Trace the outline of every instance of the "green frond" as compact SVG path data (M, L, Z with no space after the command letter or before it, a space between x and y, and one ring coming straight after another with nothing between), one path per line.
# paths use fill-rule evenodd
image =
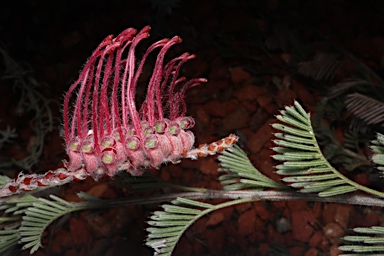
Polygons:
M4 199L0 201L0 210L4 211L6 215L0 218L0 222L4 228L0 230L0 255L6 255L13 248L17 245L21 237L19 228L21 224L22 220L22 215L28 207L32 206L33 203L38 199L30 195L27 195L22 197L17 196Z
M269 178L264 175L257 170L250 161L245 153L239 146L236 145L221 153L221 154L218 158L220 165L219 171L228 173L220 176L219 179L221 183L225 190L235 190L248 189L259 190L269 188L275 188L286 189L287 187L280 183L276 182Z
M281 115L275 116L282 122L271 125L276 129L280 131L274 135L278 138L274 141L277 146L272 149L277 153L271 157L284 163L277 165L277 173L286 176L282 180L291 186L305 193L317 193L321 197L337 195L352 192L363 187L348 179L331 166L321 151L315 136L310 119L310 114L305 112L299 103L295 101L294 106L288 107L281 111Z
M215 206L210 204L182 198L178 198L171 203L173 204L166 204L162 206L164 210L154 212L150 218L151 220L147 223L153 227L146 228L149 233L146 244L148 246L155 250L155 255L159 255L164 256L168 255L170 256L182 234L186 231L188 227L198 219L213 210Z
M0 175L0 186L3 186L4 185L11 180L8 176L2 175Z
M372 161L376 164L378 165L377 168L378 169L383 172L384 172L384 135L379 133L378 133L376 138L377 139L372 141L371 149L373 150L375 154L372 157Z
M359 138L361 135L355 130L348 130L344 135L344 147L351 150L358 150L359 148Z
M3 230L0 230L0 251L1 255L6 255L7 253L8 252L16 246L18 242L20 237L19 230L15 229L7 229Z
M352 254L340 254L344 256L349 255L384 255L384 227L374 226L375 227L354 228L353 231L358 234L354 235L350 235L343 237L344 241L349 244L339 246L339 250L346 252L352 252Z
M53 195L49 195L52 200L48 200L43 198L39 198L29 207L25 210L19 230L19 235L20 237L19 242L24 243L22 249L30 249L31 254L35 252L41 245L41 239L44 231L53 221L66 214L70 212L75 211L80 209L79 205L73 204Z
M151 226L146 229L149 233L145 244L155 250L154 255L161 256L171 256L176 245L182 235L193 223L201 217L213 211L233 205L254 201L254 198L248 198L233 200L216 205L183 198L178 198L170 203L173 204L165 204L162 211L155 211L150 217L150 221L147 223Z

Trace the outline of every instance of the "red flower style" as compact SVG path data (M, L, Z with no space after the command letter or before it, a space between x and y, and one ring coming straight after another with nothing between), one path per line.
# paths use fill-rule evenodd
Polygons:
M194 118L186 116L185 94L187 90L207 80L203 78L198 78L186 81L185 77L179 77L180 69L183 64L196 56L192 54L185 53L164 64L165 55L171 46L181 42L180 38L176 36L170 39L164 39L154 43L146 51L141 59L137 59L135 52L138 44L149 35L150 26L146 26L136 34L136 30L131 28L125 30L116 37L109 36L105 38L93 53L85 65L77 81L73 84L65 95L63 112L66 149L70 161L65 163L65 167L39 175L35 174L23 175L22 173L14 180L8 183L0 189L0 196L7 196L24 191L30 191L40 186L61 185L74 179L81 180L91 175L95 180L104 175L113 176L120 170L125 170L133 175L141 175L146 168L151 167L157 168L163 163L169 162L176 163L183 157L195 159L200 156L212 155L229 147L237 141L237 136L231 135L226 138L208 145L204 144L194 150L193 146L195 139L194 134L189 129L194 126ZM144 65L150 53L160 47L148 85L145 99L138 110L135 98L136 94L136 87L143 72Z

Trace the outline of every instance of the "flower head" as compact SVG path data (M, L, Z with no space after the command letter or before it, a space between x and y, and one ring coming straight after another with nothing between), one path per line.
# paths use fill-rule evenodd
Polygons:
M190 88L206 81L202 78L194 79L188 81L183 77L179 77L180 69L185 62L196 57L186 52L164 64L165 56L170 47L182 41L176 36L170 39L164 39L154 43L149 47L141 58L136 57L136 48L141 41L149 36L149 25L136 34L136 30L131 28L124 31L116 37L109 36L103 40L86 63L78 79L71 87L65 96L64 105L64 122L66 149L69 156L68 169L74 171L84 166L87 173L95 178L104 172L110 176L114 175L121 165L129 166L128 171L135 175L140 174L143 168L151 166L156 167L165 162L177 162L183 155L191 149L194 143L194 134L188 130L194 125L193 118L185 116L186 108L184 101L185 92ZM135 98L137 85L148 57L156 49L160 49L148 84L146 97L139 109ZM73 100L74 107L70 108Z
M215 154L228 148L238 140L238 136L232 135L211 144L203 144L193 149L195 137L189 129L194 126L194 118L186 116L185 94L187 90L207 80L198 78L187 81L185 77L179 76L181 66L186 62L194 58L193 54L185 53L165 63L165 56L170 47L182 41L176 36L170 39L163 39L149 46L141 58L136 58L136 49L139 43L149 36L150 27L146 26L139 32L132 28L127 29L114 38L110 36L106 37L95 50L84 66L79 77L69 89L65 96L63 109L64 129L64 136L69 162L65 162L65 167L50 171L44 174L31 174L25 175L21 173L13 180L4 185L0 190L0 197L33 190L41 186L55 186L64 184L74 180L82 180L90 176L97 180L102 175L114 176L118 170L126 170L133 175L140 175L146 167L153 167L158 168L162 163L169 162L176 163L183 157L194 159ZM146 96L143 102L138 106L135 97L138 83L149 55L157 48L158 52L147 87Z

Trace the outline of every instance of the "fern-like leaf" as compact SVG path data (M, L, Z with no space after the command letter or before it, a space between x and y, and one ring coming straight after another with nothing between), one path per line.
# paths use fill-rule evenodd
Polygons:
M258 171L253 165L243 150L239 146L235 145L222 153L218 158L221 167L219 169L220 172L225 172L228 174L221 175L219 178L220 182L225 190L238 190L245 189L260 190L270 188L286 189L286 186L271 179L267 177Z
M164 210L162 211L155 211L150 218L151 220L147 223L153 227L146 228L149 233L146 244L148 246L155 250L155 255L160 255L162 256L171 255L178 241L187 228L199 218L213 210L214 206L213 205L183 198L178 198L171 203L173 204L166 204L162 206Z
M285 162L277 166L277 174L290 176L283 178L283 181L289 183L292 187L300 189L301 192L308 193L316 192L321 197L337 195L355 191L362 186L348 179L331 166L322 153L315 137L310 119L310 114L305 112L301 105L295 101L293 106L285 108L277 117L283 124L278 123L271 125L283 133L274 133L278 139L274 141L277 146L272 149L277 153L272 158Z
M373 150L375 154L372 157L372 161L376 164L378 165L377 168L379 170L383 172L384 172L384 135L379 133L377 135L377 139L372 141L371 149Z
M25 195L27 196L10 198L5 200L2 200L0 204L0 210L4 211L5 215L0 218L0 222L3 228L0 231L0 255L7 255L7 253L11 251L11 249L15 247L19 241L21 237L19 228L21 224L22 220L22 216L28 207L32 206L38 199L30 195ZM7 180L6 178L3 180Z
M300 62L298 69L299 74L313 79L318 81L323 80L327 81L333 79L336 72L340 67L342 63L333 55L327 53L321 52L322 53L317 53L312 61Z
M38 198L38 200L32 204L32 206L27 208L22 219L21 225L19 229L20 235L20 242L25 244L21 249L30 249L31 254L35 252L41 245L41 239L44 231L53 221L66 214L70 212L80 210L82 207L77 204L73 204L53 195L49 195L52 200L48 200L43 198Z
M351 255L357 256L358 255L384 255L384 227L375 226L373 227L355 228L352 230L358 234L354 235L350 235L343 237L343 240L351 244L343 245L339 246L339 250L346 252L354 252L351 254L340 254L344 256Z
M147 223L152 227L146 228L149 233L147 238L146 245L154 249L155 250L154 255L159 256L171 256L176 245L182 235L193 223L201 217L213 211L230 206L242 203L254 201L254 198L247 198L230 201L216 205L183 198L178 198L170 203L173 204L166 204L162 206L164 210L160 211L155 211L150 218L151 220Z
M364 121L368 124L379 124L384 122L384 102L382 102L372 98L359 93L348 94L346 101L346 108L356 116Z
M330 89L328 93L328 98L331 99L335 98L343 94L352 88L365 87L372 86L372 84L363 79L349 78L350 79L346 79L338 83L331 88Z

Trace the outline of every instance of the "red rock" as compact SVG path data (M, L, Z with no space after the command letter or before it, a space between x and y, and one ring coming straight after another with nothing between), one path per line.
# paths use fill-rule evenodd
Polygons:
M257 255L268 255L270 252L270 245L272 244L266 243L261 243L261 245L260 243L258 247L259 249L259 254Z
M64 255L65 256L75 256L79 255L79 252L74 248L70 248L72 249L67 250Z
M288 88L284 87L280 89L276 98L276 101L280 104L278 105L285 106L292 105L295 99L297 98L295 92Z
M100 183L102 184L98 184L92 187L87 191L85 192L88 194L95 197L101 197L104 193L109 187L108 184L104 183Z
M182 159L181 164L180 162L180 167L183 169L198 169L200 165L200 161L193 160L189 159Z
M228 220L232 218L234 211L235 210L234 207L228 207L218 210L219 212L223 212L225 219L226 220Z
M201 108L197 111L196 116L197 120L203 124L208 124L210 122L210 118L207 112L202 108Z
M283 216L289 219L291 219L291 211L290 210L286 208L286 209L283 210Z
M224 117L222 121L223 125L222 129L225 131L229 131L232 132L237 129L243 128L248 126L248 121L249 123L250 116L248 112L244 107L240 105L233 111Z
M277 244L281 244L285 242L285 236L283 234L276 232L274 227L272 226L274 225L269 224L266 229L267 236L267 240L269 241L273 241L277 243Z
M241 203L243 204L239 204L235 206L235 208L238 214L240 214L244 212L249 209L252 205L251 203Z
M282 53L281 55L281 59L286 63L290 63L292 59L292 55L288 53Z
M227 79L228 77L228 66L223 64L219 64L211 66L211 69L210 80L220 80Z
M273 152L270 148L265 148L265 147L256 154L251 155L250 158L251 160L259 171L268 177L276 181L280 182L281 176L276 173L274 167L275 167L275 163L271 157L270 157ZM268 140L264 146L265 146L269 143Z
M73 239L71 235L68 231L64 230L57 230L54 235L54 242L50 244L50 248L51 252L57 254L62 253L63 249L73 247L74 244Z
M252 209L250 210L245 212L241 214L238 220L238 225L239 235L241 236L245 236L251 234L253 231L254 233L254 227L256 219L256 214L254 210Z
M179 165L168 165L164 167L163 168L167 169L171 176L171 177L176 178L181 178L181 177L185 178L185 180L190 180L191 177L187 177L190 179L186 179L187 178L183 176L188 174L191 175L189 170L185 170L181 171L180 169L181 169ZM201 163L198 161L197 161L197 162ZM185 160L184 158L183 160Z
M314 231L313 226L316 222L316 221L313 216L313 214L308 211L304 210L297 210L291 212L292 220L292 234L294 238L295 239L304 242L308 242L310 238Z
M322 206L324 205L320 202L315 202L313 208L314 217L317 219L320 219L322 211Z
M263 147L266 142L271 140L272 138L272 129L271 124L270 126L271 121L266 121L262 127L258 129L258 131L249 138L247 139L246 144L248 148L251 152L255 154L259 152Z
M161 169L160 172L160 178L162 181L166 181L165 182L170 180L170 175L169 171L165 169Z
M204 237L206 241L205 242L210 250L210 251L214 251L216 255L221 255L223 254L223 250L225 247L224 243L225 241L225 236L223 236L220 229L206 229L203 234L203 238Z
M225 219L224 214L223 212L217 211L218 212L213 212L213 213L209 215L209 218L207 222L206 223L207 226L214 226L220 223Z
M207 187L210 189L215 190L221 190L222 188L222 186L218 180L212 180L212 177L208 177L207 175L206 180L208 180L209 184Z
M186 240L186 236L182 236L179 241L173 253L175 255L182 255L189 256L193 254L194 250L194 248L191 243L187 238Z
M258 248L253 246L251 246L247 248L246 255L259 255L258 252Z
M323 235L321 242L318 247L320 249L324 251L329 251L330 243L330 241L324 236Z
M292 255L304 255L304 247L300 246L297 246L289 248L289 254Z
M340 242L340 238L345 235L345 230L338 224L334 222L330 222L330 223L323 227L323 232L325 237L329 239L331 243L338 243Z
M188 71L191 73L191 77L203 77L206 72L207 74L207 72L209 68L208 63L205 61L200 60L202 59L195 59L193 62L189 63Z
M254 230L248 237L249 242L252 243L258 243L261 241L265 241L267 236L267 235L265 231L265 227L266 223L259 218L256 218L256 222Z
M296 200L294 201L287 201L286 203L288 207L292 212L300 210L307 210L308 208L308 203L305 201L300 201L302 200L298 201Z
M286 232L284 235L284 243L287 244L292 244L296 242L293 237L292 234L292 232Z
M256 111L259 107L256 103L255 105L255 102L245 101L241 101L241 105L249 112L252 113Z
M251 116L249 124L249 127L251 131L257 131L260 127L261 126L267 122L270 117L270 114L265 111L264 109L260 108L258 108L256 112Z
M257 101L259 105L263 108L268 105L268 104L272 102L272 100L273 100L271 96L265 95L261 95L257 97Z
M274 209L279 209L286 208L287 204L287 201L273 201L271 202L270 202Z
M324 204L324 206L322 214L323 219L325 223L328 223L334 221L334 217L336 213L338 205L337 204L327 203L329 204Z
M71 218L70 221L70 232L75 246L87 245L90 244L92 237L91 239L91 234L89 231L87 223L81 218Z
M377 213L372 211L373 212L369 212L364 218L364 226L369 227L373 226L377 226L379 223L379 218Z
M257 97L266 93L266 91L267 91L265 86L258 86L251 84L249 84L244 86L235 92L235 97L236 97L241 101L252 101L256 100Z
M350 216L350 213L353 207L352 205L338 205L337 208L334 218L334 221L340 225L341 227L346 228L348 224Z
M331 246L329 250L329 255L332 256L337 256L341 254L343 252L339 250L338 247L340 245L336 244L335 244Z
M276 103L272 102L269 103L263 107L266 112L270 115L274 115L273 116L278 114L279 113L279 109L280 109L278 105Z
M262 202L256 202L255 204L254 202L253 208L255 209L257 216L261 218L262 220L267 221L269 218L271 214L265 207L264 203Z
M217 117L224 117L226 114L225 103L221 102L218 100L212 100L205 104L204 107L205 112L210 116Z
M360 173L356 175L355 180L355 181L361 185L365 186L369 186L371 182L370 181L370 175L367 173Z
M216 89L224 89L228 88L229 84L228 85L227 79L219 80L221 79L216 79L214 80L209 80L207 84L205 85L208 90L211 88L214 89L218 90Z
M316 231L311 237L309 241L309 246L314 247L318 247L320 244L323 238L323 233L320 231Z
M311 248L305 252L304 256L317 256L319 253L317 249L315 248Z
M250 74L247 72L241 67L236 67L232 68L229 68L230 74L231 76L231 80L235 83L239 83L244 81L250 78Z
M261 234L262 234L264 238L265 236L265 230L266 222L259 218L256 218L255 225L255 233L259 233L259 237L260 235Z
M297 99L307 107L316 105L316 101L315 101L313 93L310 93L307 88L300 83L295 80L292 80L292 89L295 93L297 97Z
M215 159L216 158L210 157L203 159L200 160L200 168L199 170L203 173L207 175L215 175L219 173L217 173L218 167L218 165Z

